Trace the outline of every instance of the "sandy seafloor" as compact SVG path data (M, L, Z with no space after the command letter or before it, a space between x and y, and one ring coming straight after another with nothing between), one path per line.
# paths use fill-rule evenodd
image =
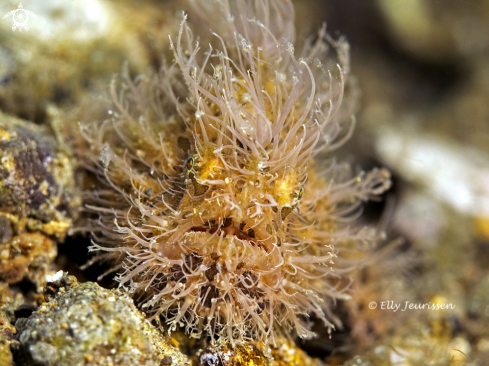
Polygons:
M387 235L372 264L356 271L352 300L338 304L336 311L345 325L329 337L318 323L314 328L320 337L273 349L275 361L284 364L371 365L489 365L489 3L485 0L402 0L303 0L295 2L299 34L312 34L325 20L332 37L346 36L351 46L352 70L360 91L357 112L357 128L352 138L336 155L361 169L386 166L392 173L394 185L378 202L367 203L362 220L385 228ZM84 271L80 268L88 259L89 236L80 235L78 208L83 197L83 169L70 159L77 148L76 125L65 126L63 116L85 107L105 93L111 79L127 63L132 76L160 66L163 54L168 52L168 33L174 31L184 5L180 1L123 0L119 1L99 0L30 0L22 5L36 15L29 18L29 31L12 31L12 18L0 19L0 122L5 127L0 134L0 157L9 149L23 149L29 158L29 140L39 138L46 150L57 149L58 166L47 174L68 190L49 207L66 205L62 216L53 211L37 212L35 207L22 225L23 234L12 243L13 232L7 221L17 220L25 202L0 200L0 364L62 365L62 357L55 354L63 348L78 352L62 342L51 345L49 336L26 335L19 341L20 330L41 315L30 315L43 304L46 276L61 270L77 277L78 282L95 281L104 268L96 265ZM241 349L200 352L205 345L177 334L168 344L143 326L137 339L143 347L160 349L142 363L167 365L187 362L181 351L195 364L252 364L256 353ZM110 364L110 350L93 352L84 348L84 364ZM19 145L5 147L13 137L5 126L18 126L27 138ZM58 279L53 293L72 291L73 281ZM448 310L408 309L410 304L450 305ZM110 344L118 342L111 330L91 325ZM19 7L15 1L5 0L0 4L1 15ZM114 310L132 312L135 320L144 323L128 300L128 308ZM98 284L112 289L116 284L109 277ZM103 302L108 292L92 301ZM120 358L115 364L135 361ZM61 317L74 316L69 311ZM215 358L219 352L228 356Z

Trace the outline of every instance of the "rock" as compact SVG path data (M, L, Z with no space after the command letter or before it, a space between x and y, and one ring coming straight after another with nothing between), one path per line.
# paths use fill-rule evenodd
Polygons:
M9 318L6 313L2 310L0 310L0 365L4 366L8 366L13 365L13 359L12 354L10 348L11 343L16 341L13 339L16 332L15 327L10 324Z
M19 337L20 345L15 354L16 362L23 365L132 365L184 365L189 364L187 357L180 353L160 331L153 327L143 314L136 309L132 299L120 290L106 290L94 283L89 282L79 284L74 277L66 276L47 284L44 294L51 300L43 305L29 317L19 329Z
M199 356L199 366L244 366L248 365L265 366L318 366L323 364L320 360L311 358L303 351L292 342L284 339L276 342L276 346L266 346L262 343L258 342L253 342L243 345L232 346L229 344L225 345L221 344L209 347L202 352Z
M9 283L16 283L26 277L41 287L57 252L55 241L62 242L78 212L81 201L78 191L75 187L75 165L69 154L61 149L47 128L0 114L0 279Z
M112 74L118 72L122 63L127 60L135 72L140 72L150 65L157 67L160 55L168 46L168 32L164 29L173 23L173 12L168 10L168 6L159 6L156 12L151 2L93 0L89 3L82 2L72 3L61 2L57 0L46 0L41 3L24 4L26 10L32 11L38 17L30 17L28 23L30 30L26 32L12 31L12 18L4 19L0 24L0 37L2 41L0 48L0 109L10 114L42 124L47 121L46 106L52 103L58 106L76 105L81 97L99 90L109 82ZM0 14L5 14L17 8L18 3L2 2L0 6Z
M12 354L10 350L10 343L7 338L6 336L0 334L0 364L4 366L9 366L13 365L13 361Z
M8 283L16 283L21 281L25 276L31 281L36 282L40 285L44 280L46 275L50 270L50 265L57 253L56 247L52 240L40 233L24 233L15 237L9 244L1 245L0 258L0 278Z
M444 365L459 366L463 366L471 364L469 361L474 360L472 347L464 336L454 336L453 331L445 320L433 321L428 324L417 319L411 319L411 320L399 326L392 335L385 337L374 346L360 355L356 355L343 364L346 366L409 365L427 365L440 366Z
M1 282L0 283L0 307L2 307L8 303L9 302L10 302L13 296L13 292L12 291L9 287L7 283Z
M308 355L296 345L293 342L284 340L278 347L271 347L272 362L272 366L319 366L324 364L321 361L315 358L312 358Z

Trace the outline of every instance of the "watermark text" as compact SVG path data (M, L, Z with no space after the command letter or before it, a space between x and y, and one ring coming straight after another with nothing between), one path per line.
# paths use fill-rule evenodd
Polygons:
M389 310L395 312L399 311L416 310L453 310L455 307L455 305L450 303L434 303L430 302L426 303L416 303L408 301L395 303L397 302L390 300L378 302L374 301L369 303L369 309L375 309L378 307L382 310Z

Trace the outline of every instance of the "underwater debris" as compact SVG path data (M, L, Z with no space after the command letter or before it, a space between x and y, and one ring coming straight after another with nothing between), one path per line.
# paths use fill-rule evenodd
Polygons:
M81 130L93 151L91 163L105 187L92 193L88 207L100 216L93 228L94 243L90 250L99 252L95 260L115 260L118 283L137 296L143 308L156 319L162 318L171 331L183 326L191 337L198 338L205 334L233 343L255 340L274 343L277 337L289 337L294 330L302 339L314 336L307 319L310 313L322 320L330 330L341 323L331 310L336 299L348 299L349 279L344 275L361 262L361 252L374 246L380 235L375 229L355 225L363 202L382 193L390 187L390 174L381 168L355 175L348 164L338 164L331 158L313 159L338 148L350 137L354 127L353 112L356 97L348 82L349 68L348 43L342 38L334 41L322 27L316 39L310 39L300 45L295 43L294 10L291 2L277 0L193 3L197 10L188 17L200 23L198 30L189 26L185 15L176 37L170 37L175 62L156 75L139 76L134 82L125 71L121 87L114 81L111 88L113 100L107 121L81 124ZM210 48L201 52L196 36ZM211 23L215 33L208 32Z

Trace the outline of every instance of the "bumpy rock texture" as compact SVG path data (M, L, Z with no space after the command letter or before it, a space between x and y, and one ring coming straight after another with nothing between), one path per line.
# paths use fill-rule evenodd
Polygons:
M12 354L10 350L10 345L13 340L14 335L16 331L15 327L10 324L9 318L5 312L0 309L0 365L4 366L8 366L13 365L13 359Z
M136 308L131 299L119 290L106 290L91 282L78 284L75 278L66 276L54 282L48 282L44 292L46 298L51 300L43 305L19 327L19 337L20 345L16 354L16 361L23 365L49 365L66 366L83 365L156 365L186 365L189 361L158 330L154 328Z
M277 343L281 345L274 347L265 346L261 343L255 342L242 346L219 345L214 347L209 347L200 354L198 362L199 366L245 366L249 365L266 366L305 366L322 365L322 362L317 359L313 359L291 342L284 339Z
M50 269L50 264L58 252L54 241L62 241L77 214L77 210L81 202L75 186L74 164L67 152L61 151L56 141L50 134L48 129L4 115L0 113L0 279L8 283L16 283L22 280L25 276L40 287Z

